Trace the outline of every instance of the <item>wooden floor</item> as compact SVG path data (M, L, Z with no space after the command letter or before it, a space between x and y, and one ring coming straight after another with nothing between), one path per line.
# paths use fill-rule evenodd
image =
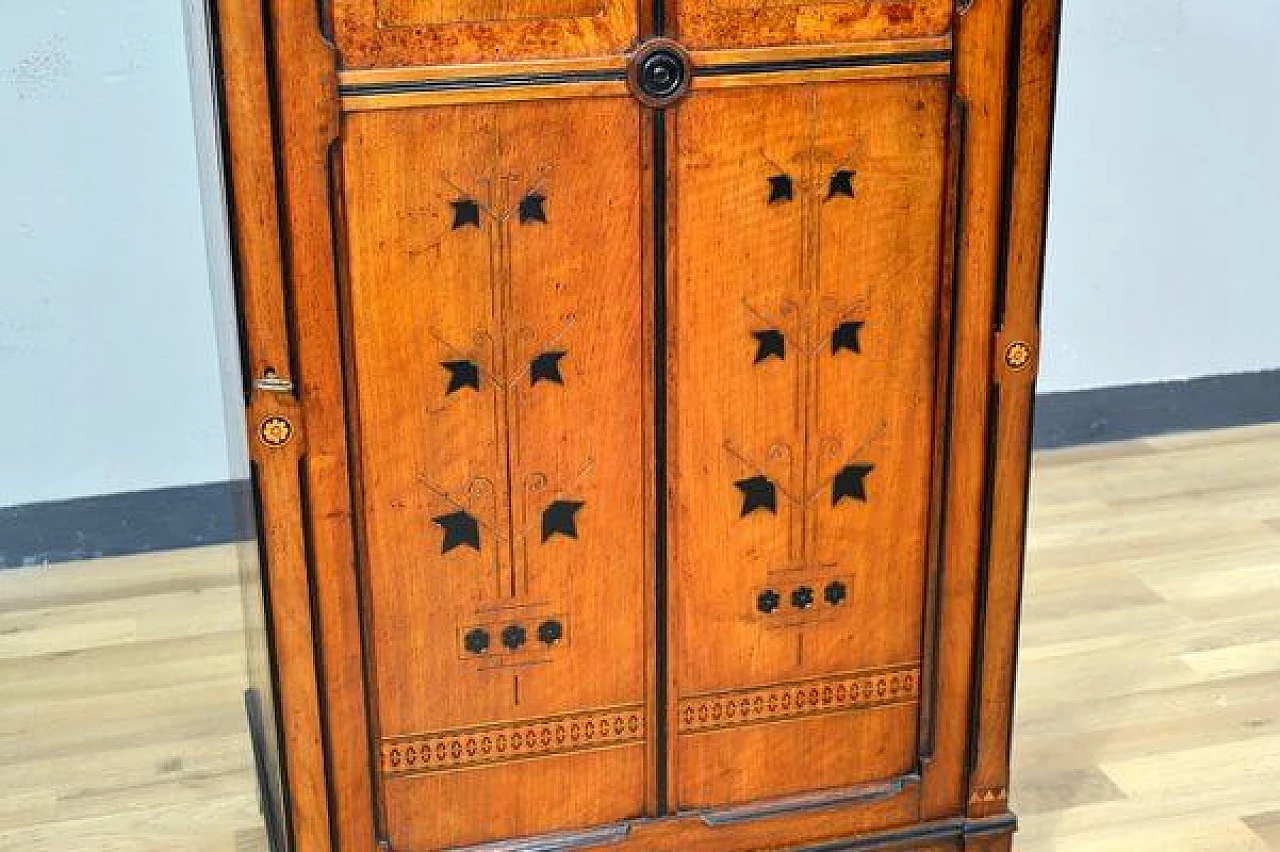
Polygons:
M1280 849L1280 425L1199 434L1041 454L1035 470L1016 739L1014 805L1021 815L1020 852L1218 852ZM236 548L229 546L0 572L0 852L261 852L263 841L241 704L244 666Z

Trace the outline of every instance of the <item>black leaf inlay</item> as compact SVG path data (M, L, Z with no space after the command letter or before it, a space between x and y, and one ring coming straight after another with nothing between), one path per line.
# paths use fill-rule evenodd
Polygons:
M860 345L860 333L865 323L860 321L845 321L838 325L831 335L831 351L833 355L843 350L857 354L861 352Z
M742 494L743 498L740 516L744 517L759 509L767 510L773 514L777 514L777 504L776 487L766 476L759 475L738 481L734 483Z
M769 204L785 202L793 200L793 183L791 177L785 174L779 174L768 178L770 188L770 192L768 200Z
M480 374L478 365L468 360L440 362L449 374L449 380L445 395L450 395L466 388L470 388L478 391L480 387Z
M785 337L781 331L774 329L752 331L753 336L757 342L757 349L753 363L758 364L770 358L775 357L782 361L785 357Z
M542 539L544 543L557 534L573 539L578 539L576 523L578 513L585 504L581 501L558 500L551 503L544 511L542 521Z
M535 385L540 381L548 381L563 385L564 383L560 367L560 361L568 354L564 351L553 351L539 354L531 362L530 370L531 384Z
M461 510L435 517L433 521L444 530L441 553L447 553L458 547L467 546L478 551L480 547L480 534L479 525L475 517L465 511Z
M829 182L827 201L839 196L853 198L855 194L853 180L856 175L854 171L841 169L834 172Z
M519 203L518 212L518 219L521 224L526 224L534 222L546 224L548 222L545 210L546 197L540 193L530 192L523 197Z
M452 229L458 229L469 225L480 228L480 210L479 205L474 199L462 198L451 202L453 213Z
M865 479L873 470L875 466L868 464L855 464L846 466L840 470L833 481L832 488L832 505L836 505L843 499L848 498L863 502L867 502Z

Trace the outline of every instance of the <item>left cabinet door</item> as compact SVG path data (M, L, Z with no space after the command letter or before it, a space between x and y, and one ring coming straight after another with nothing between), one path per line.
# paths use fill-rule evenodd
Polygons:
M649 367L642 111L632 98L618 96L504 103L449 104L349 111L342 116L336 172L345 297L344 326L360 559L359 569L375 787L382 833L396 852L444 848L543 833L588 829L644 814L649 796L651 565Z

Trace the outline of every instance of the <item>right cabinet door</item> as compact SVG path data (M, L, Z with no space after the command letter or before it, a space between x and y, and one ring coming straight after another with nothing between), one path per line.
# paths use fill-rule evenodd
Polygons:
M698 87L669 118L669 457L672 494L669 510L673 717L672 788L679 809L708 808L870 784L899 789L920 770L922 682L933 638L931 536L940 434L938 394L946 369L950 78L926 75L899 78Z

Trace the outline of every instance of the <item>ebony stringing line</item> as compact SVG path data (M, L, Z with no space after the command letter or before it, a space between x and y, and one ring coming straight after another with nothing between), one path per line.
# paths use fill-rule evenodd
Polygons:
M624 82L627 76L624 69L495 76L345 85L338 86L341 97L354 97L439 92L475 89L490 89L602 82ZM718 77L778 72L890 66L948 62L953 58L951 50L940 50L867 56L834 57L710 65L692 68L692 77Z

